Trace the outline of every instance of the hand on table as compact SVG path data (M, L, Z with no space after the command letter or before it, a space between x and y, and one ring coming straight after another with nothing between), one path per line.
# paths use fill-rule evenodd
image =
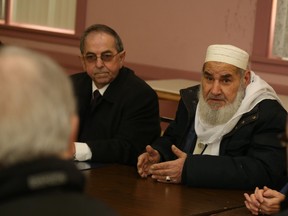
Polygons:
M182 171L184 164L185 161L187 157L187 154L179 149L174 145L172 145L171 149L174 154L178 157L178 159L171 161L170 161L154 164L150 167L150 171L148 172L153 176L151 177L159 182L168 183L181 183L182 177Z
M263 189L259 189L257 186L253 194L249 195L246 193L244 194L245 198L245 203L246 207L250 210L252 214L256 215L263 214L275 214L279 212L280 210L280 203L285 199L285 195L275 190L273 190L265 186Z
M138 160L137 167L139 175L143 178L148 178L146 177L150 174L149 172L151 165L152 165L159 162L160 160L160 155L158 151L154 149L149 145L147 146L146 147L146 152L142 154L138 157Z

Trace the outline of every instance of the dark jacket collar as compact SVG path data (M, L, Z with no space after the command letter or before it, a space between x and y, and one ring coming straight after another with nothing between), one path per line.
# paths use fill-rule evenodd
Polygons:
M54 190L61 191L70 191L79 192L83 191L84 187L85 179L81 172L76 168L73 161L66 161L55 158L44 158L46 159L32 160L34 161L25 162L6 168L0 170L0 202L1 202L27 195L30 195L34 193L42 193L49 192Z

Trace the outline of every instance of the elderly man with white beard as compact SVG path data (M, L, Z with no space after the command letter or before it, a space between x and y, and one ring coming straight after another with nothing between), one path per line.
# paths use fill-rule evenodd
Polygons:
M208 47L202 71L201 84L180 90L181 99L178 106L175 120L171 122L164 134L151 145L146 146L146 151L138 157L138 172L141 177L146 178L150 176L158 182L169 183L179 183L194 187L225 188L234 189L252 189L266 185L275 189L281 187L286 175L285 149L281 145L278 136L285 131L285 123L287 114L273 88L257 75L248 69L249 54L236 46L215 44Z

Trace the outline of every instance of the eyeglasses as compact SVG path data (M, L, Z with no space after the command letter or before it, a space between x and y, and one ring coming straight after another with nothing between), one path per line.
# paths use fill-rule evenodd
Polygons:
M87 54L84 56L83 56L85 60L89 63L93 63L97 61L98 59L99 58L104 62L108 62L112 61L113 58L121 52L117 52L116 54L108 53L103 53L99 56L101 57L99 57L95 54L91 53Z

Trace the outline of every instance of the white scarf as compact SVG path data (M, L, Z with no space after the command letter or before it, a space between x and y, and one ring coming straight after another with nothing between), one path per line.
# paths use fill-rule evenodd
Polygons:
M198 137L198 142L208 145L204 153L211 155L219 155L219 149L221 140L223 136L231 131L235 126L239 120L242 116L244 114L252 110L257 104L263 100L267 99L276 100L281 104L283 104L279 98L272 87L257 75L251 71L251 80L245 91L245 96L240 106L237 111L229 121L225 124L214 126L209 126L201 121L199 117L199 104L197 105L195 121L195 130Z

